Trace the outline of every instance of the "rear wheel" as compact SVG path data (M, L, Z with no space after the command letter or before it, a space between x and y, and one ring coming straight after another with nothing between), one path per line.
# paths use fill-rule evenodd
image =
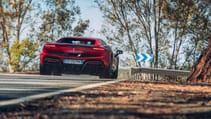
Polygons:
M117 79L118 75L118 68L113 72L112 73L110 77L113 79Z
M118 68L114 71L113 71L110 69L105 69L100 76L100 78L106 78L117 79L118 75Z
M40 64L40 75L50 75L50 71L48 69L47 71L47 66L44 64Z
M62 74L61 67L60 65L54 65L40 64L40 75L56 75L60 76Z
M118 77L118 70L119 66L119 62L118 60L112 71L112 73L110 77L113 79L117 79Z

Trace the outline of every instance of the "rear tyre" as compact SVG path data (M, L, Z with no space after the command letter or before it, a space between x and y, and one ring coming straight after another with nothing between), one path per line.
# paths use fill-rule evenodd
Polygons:
M54 75L61 76L62 72L61 70L61 66L59 65L52 65L40 64L40 75Z
M50 75L49 69L48 71L45 64L40 64L40 75Z
M112 73L110 77L110 78L115 79L119 78L118 77L118 69L113 72Z
M105 69L100 76L100 78L104 78L117 79L118 75L118 69L117 69L114 71L113 71L109 69Z
M112 71L111 76L110 74L110 78L115 79L119 78L118 77L118 72L119 64L119 60L116 65L115 71Z

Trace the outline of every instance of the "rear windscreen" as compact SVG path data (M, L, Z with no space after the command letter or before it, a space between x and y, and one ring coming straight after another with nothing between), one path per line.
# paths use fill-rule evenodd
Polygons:
M83 39L85 40L81 39L68 38L64 38L57 41L59 43L64 43L78 45L87 45L94 46L95 42L96 41L90 40Z

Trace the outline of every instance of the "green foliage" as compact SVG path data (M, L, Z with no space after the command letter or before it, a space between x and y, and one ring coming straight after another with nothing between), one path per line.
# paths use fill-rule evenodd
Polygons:
M28 39L25 39L21 41L20 48L22 49L21 54L21 55L26 57L30 57L34 58L36 56L35 53L37 51L39 44L38 42L33 42Z
M16 40L13 44L10 49L11 57L12 55L11 60L10 64L11 64L13 70L16 71L21 71L23 67L20 66L21 62L22 63L25 65L30 61L37 56L36 54L37 48L38 50L39 43L37 42L33 42L28 39L25 39L20 42L19 42Z
M10 51L11 55L11 59L10 63L12 67L13 70L16 71L17 71L17 70L19 67L20 57L22 49L21 50L20 45L18 41L15 41L13 45L11 46Z

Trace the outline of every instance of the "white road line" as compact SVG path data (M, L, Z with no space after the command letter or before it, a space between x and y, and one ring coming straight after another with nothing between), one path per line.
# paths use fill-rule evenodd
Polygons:
M23 88L0 88L1 91L37 91L42 89L37 89L29 88L31 89Z
M0 75L5 76L32 76L32 77L36 76L40 76L42 75L36 74L14 74L10 73L12 74L6 73L0 73Z
M10 73L12 74L6 73L0 73L0 76L8 76L15 77L13 76L22 77L30 77L45 78L49 78L50 76L51 79L54 78L52 79L57 78L55 79L65 78L66 79L74 77L74 79L81 79L82 76L84 80L85 77L85 80L87 76L89 76L89 78L92 78L99 79L98 76L82 75L73 75L63 74L62 76L50 75L46 75L32 74L14 74ZM79 76L81 77L78 77Z
M68 86L66 87L71 86L73 86L82 84L86 84L86 82L74 81L70 81L70 83L63 81L53 81L55 82L49 81L45 81L37 82L39 81L33 82L28 82L24 81L26 82L23 82L19 81L21 82L13 81L2 81L4 82L0 82L0 85L5 85L3 84L10 85L31 85L40 86L44 86L53 87L51 86L61 87ZM88 81L87 83L89 83Z
M70 92L74 92L83 90L88 89L90 89L98 87L105 85L116 83L121 81L125 81L128 79L118 79L118 80L103 82L99 83L91 84L86 85L75 88L66 89L64 90L60 90L55 92L47 93L38 94L24 97L16 99L14 99L6 101L1 101L0 103L0 107L3 106L13 105L25 102L39 99L53 96L62 94Z

